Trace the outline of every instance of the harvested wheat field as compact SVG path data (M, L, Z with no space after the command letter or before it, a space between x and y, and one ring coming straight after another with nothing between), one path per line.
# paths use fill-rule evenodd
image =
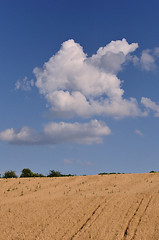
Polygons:
M148 174L128 174L93 176L81 176L57 178L37 178L15 179L0 179L0 239L3 240L58 240L62 239L71 240L77 239L116 240L138 240L159 240L159 174Z

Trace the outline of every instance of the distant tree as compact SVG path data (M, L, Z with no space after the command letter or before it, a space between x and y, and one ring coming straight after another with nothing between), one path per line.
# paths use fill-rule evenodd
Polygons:
M122 174L118 172L119 173L114 172L110 172L108 173L105 172L97 174L100 175L105 175L118 174Z
M22 175L21 173L20 178L29 177L34 177L34 173L28 168L24 168L22 171Z
M71 177L76 175L68 174L62 174L61 177Z
M101 173L97 174L99 175L108 175L110 173L103 172Z
M158 172L151 170L153 171L148 172L151 173L156 173Z
M50 174L46 177L59 177L64 176L60 173L62 172L51 170L50 169Z
M33 177L46 177L44 175L40 173L41 174L37 173L33 173Z
M22 171L22 175L21 173L20 178L29 177L46 177L44 175L40 173L41 174L37 173L33 173L29 168L24 168Z
M68 174L63 176L69 176L67 177L71 176L75 176L76 175ZM87 175L82 175L85 176Z
M50 170L49 176L48 174L47 177L69 177L74 176L76 175L68 174L62 174L61 172L53 170Z
M3 178L17 178L18 177L15 172L16 171L9 170L11 171L6 171L3 176Z

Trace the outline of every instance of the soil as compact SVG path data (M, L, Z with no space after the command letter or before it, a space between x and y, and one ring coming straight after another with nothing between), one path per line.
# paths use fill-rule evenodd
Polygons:
M143 174L122 174L90 176L82 176L55 178L36 178L0 179L0 240L83 240L87 239L104 240L159 240L159 173L145 173Z

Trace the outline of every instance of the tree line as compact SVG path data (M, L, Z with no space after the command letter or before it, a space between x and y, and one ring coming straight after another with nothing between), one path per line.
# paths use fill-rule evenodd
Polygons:
M21 172L20 178L24 178L29 177L27 178L34 177L67 177L74 176L76 175L68 174L62 174L61 172L53 170L50 170L49 174L48 175L44 175L40 173L41 174L37 173L33 173L29 168L24 168ZM1 173L0 175L0 179L1 177L4 178L18 178L18 177L15 171L12 170L4 172L3 176L1 176ZM120 174L125 174L123 173L119 173L121 172L115 173L117 172L112 172L106 173L108 172L104 172L97 174L99 175L103 175ZM151 173L159 173L159 172L153 171L148 172ZM82 175L85 176L87 175Z
M42 174L32 172L29 168L24 168L21 172L20 178L33 177L60 177L75 176L70 174L66 175L61 173L61 172L53 170L50 170L49 174L46 176ZM18 177L15 171L12 170L4 172L3 176L1 177L4 178L18 178Z

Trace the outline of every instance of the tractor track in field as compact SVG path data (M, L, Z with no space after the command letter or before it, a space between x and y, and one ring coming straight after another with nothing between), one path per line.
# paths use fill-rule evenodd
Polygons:
M124 236L123 236L122 240L126 240L131 239L129 240L134 240L139 226L149 206L152 199L152 196L150 196L145 206L144 202L145 200L145 199L143 196L139 203L134 213L128 222L128 223L124 232ZM130 231L134 233L133 234L131 233L130 235ZM133 224L133 228L132 226Z

